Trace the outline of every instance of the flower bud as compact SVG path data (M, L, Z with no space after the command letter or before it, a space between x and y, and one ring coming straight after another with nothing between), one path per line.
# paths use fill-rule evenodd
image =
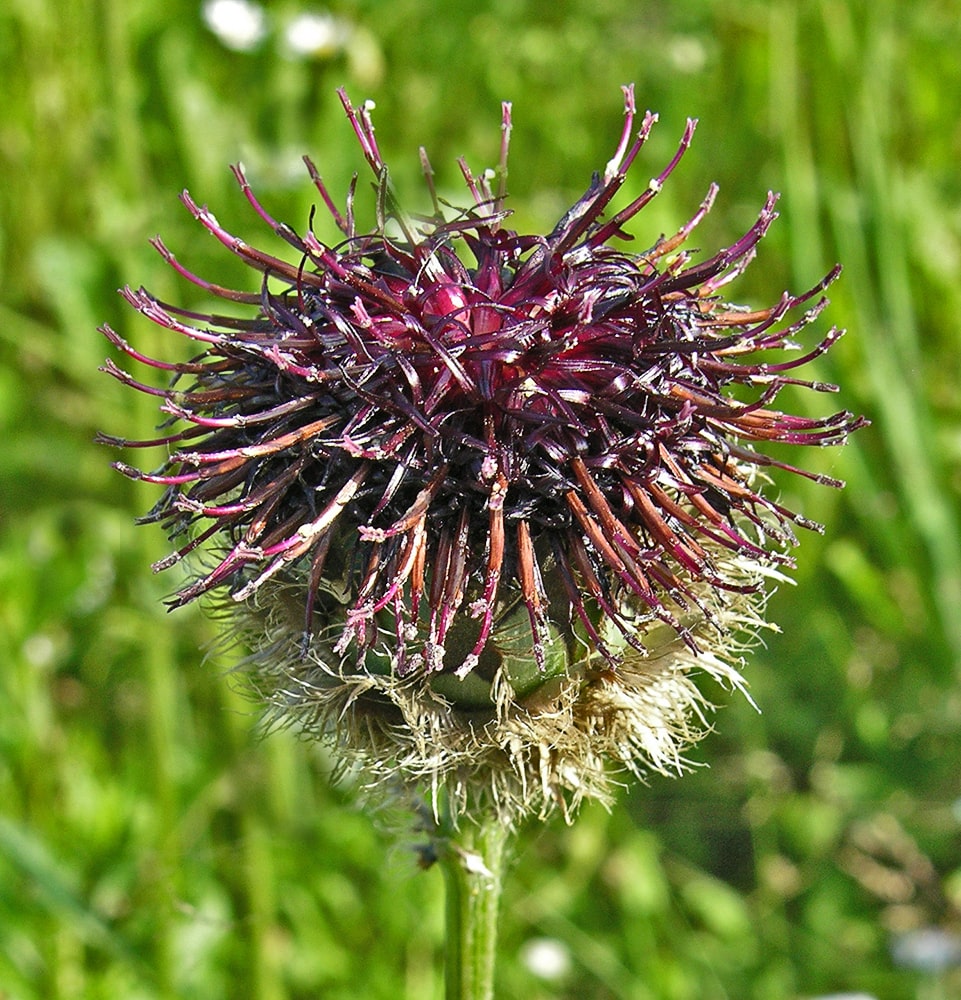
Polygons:
M444 211L422 152L434 213L412 221L400 211L375 139L370 107L341 100L376 182L377 225L372 232L356 231L352 189L342 213L310 160L307 171L344 238L335 247L274 220L256 199L240 166L233 170L252 209L294 252L292 260L260 251L227 232L185 192L183 202L204 228L261 275L261 289L249 293L216 286L189 272L158 239L154 245L177 272L210 294L251 307L249 319L197 315L128 288L124 297L152 321L197 343L199 354L186 364L146 358L105 327L107 338L136 361L174 373L169 389L153 390L108 361L106 370L125 383L157 396L174 429L154 441L102 440L125 446L167 445L170 457L149 474L118 462L121 473L166 487L147 519L183 541L160 569L204 551L213 557L170 602L175 607L209 594L223 597L251 651L246 672L276 721L335 742L345 761L361 760L373 783L409 783L445 800L454 813L491 801L505 822L608 794L612 769L679 771L686 748L706 731L707 698L694 683L698 673L739 688L741 655L761 627L767 585L792 565L793 526L817 527L770 496L763 471L771 466L807 475L760 450L768 443L838 445L864 421L845 411L821 418L793 416L773 407L787 384L832 393L837 387L796 378L793 371L829 348L841 334L835 328L801 356L781 357L827 304L822 293L839 269L809 290L753 312L727 303L721 290L746 267L776 214L770 194L754 226L733 245L698 263L682 246L715 199L715 185L688 223L639 254L621 250L625 226L660 190L691 142L695 123L689 120L676 155L631 203L604 217L657 119L648 112L637 125L632 88L625 88L625 124L615 155L548 235L520 234L507 226L506 187L511 108L504 104L499 168L477 177L461 163L472 206Z

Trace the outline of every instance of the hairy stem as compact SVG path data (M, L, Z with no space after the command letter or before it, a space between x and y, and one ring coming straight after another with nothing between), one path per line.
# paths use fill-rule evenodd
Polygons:
M446 1000L492 1000L496 951L498 911L503 882L504 863L509 830L493 816L486 816L477 824L466 824L444 841L439 852L446 888L446 958L445 962Z

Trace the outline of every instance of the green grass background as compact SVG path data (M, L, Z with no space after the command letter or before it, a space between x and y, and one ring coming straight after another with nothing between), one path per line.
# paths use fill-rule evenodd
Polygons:
M356 27L349 49L325 59L292 60L279 53L279 31L298 4L269 4L274 32L255 53L229 52L203 25L198 4L177 0L7 0L0 9L0 996L3 1000L440 997L441 875L417 870L411 853L355 807L349 783L331 788L326 756L286 733L260 737L254 713L223 676L230 663L201 654L216 632L194 609L165 615L161 601L175 581L151 576L148 564L166 551L159 531L132 525L157 494L116 475L92 439L98 429L137 437L157 421L152 405L96 371L109 349L95 328L106 321L147 354L182 356L185 346L125 309L114 289L141 282L169 301L198 302L146 243L158 231L186 264L213 280L251 282L176 202L183 186L251 241L274 245L235 187L227 164L242 159L269 210L302 228L312 199L298 156L310 152L337 193L362 164L333 90L376 99L378 137L409 205L421 197L416 146L427 145L443 191L455 195L459 154L479 169L496 161L501 99L515 102L510 187L519 227L548 228L613 152L621 121L620 83L636 81L639 105L661 112L635 183L642 184L670 157L687 115L701 118L692 152L635 227L641 247L689 217L713 179L722 193L694 242L711 252L749 227L769 187L782 191L781 217L732 295L755 306L812 283L838 259L846 265L828 319L851 330L817 372L843 384L842 403L874 421L846 450L809 452L807 463L848 480L844 494L782 478L785 499L828 526L826 537L804 536L794 588L782 589L770 605L784 632L751 658L748 677L761 714L732 697L696 757L711 766L626 791L612 813L589 807L571 829L556 821L522 834L504 904L499 996L663 1000L810 997L847 989L889 1000L961 996L958 973L926 974L894 964L889 944L909 928L961 924L961 542L959 526L961 303L961 7L954 1L566 0L432 5L411 0L334 2L331 9ZM560 980L540 980L523 960L525 945L543 936L561 942L572 962ZM800 396L791 404L823 413L836 399Z

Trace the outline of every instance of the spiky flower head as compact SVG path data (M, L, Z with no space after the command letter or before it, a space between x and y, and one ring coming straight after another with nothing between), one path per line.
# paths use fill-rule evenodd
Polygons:
M791 565L792 525L815 527L762 490L766 466L804 473L757 451L764 444L837 445L862 421L843 411L821 419L789 415L772 406L786 384L835 391L792 374L841 336L834 328L807 352L781 356L827 303L822 293L839 269L809 290L757 311L730 305L721 290L744 270L776 215L771 194L752 228L733 245L697 263L682 245L715 200L714 184L690 221L643 252L626 252L624 227L659 191L690 143L696 123L689 120L674 158L625 208L605 216L657 119L649 112L637 123L633 90L627 87L623 133L612 159L547 236L511 231L505 202L511 107L504 104L500 164L479 177L459 162L472 205L444 211L425 152L421 157L433 210L413 219L399 210L374 133L370 110L340 97L374 179L376 228L359 233L353 211L356 178L341 212L310 159L306 168L343 238L335 246L274 220L255 197L240 166L233 171L252 209L293 252L289 258L260 251L229 233L185 192L181 200L205 229L261 276L258 290L235 292L188 272L158 238L153 244L176 271L209 294L251 307L249 319L202 315L162 303L143 288L122 293L147 318L199 345L192 361L171 363L145 357L105 327L110 341L139 362L174 374L168 389L141 384L108 360L106 370L126 384L159 397L168 429L150 442L103 438L123 447L164 445L169 457L149 474L118 462L121 473L167 487L146 520L163 524L180 546L157 569L204 550L208 560L170 602L176 607L211 592L226 594L250 646L249 675L277 718L333 740L376 779L422 784L457 810L491 798L505 819L606 793L612 762L636 771L680 769L685 748L705 730L705 699L692 679L699 671L736 687L742 648L759 627L767 582Z

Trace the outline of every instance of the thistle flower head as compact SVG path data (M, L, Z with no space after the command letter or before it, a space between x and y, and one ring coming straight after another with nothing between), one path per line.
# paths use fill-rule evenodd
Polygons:
M420 151L433 211L418 218L400 212L375 136L370 109L340 97L375 182L376 227L360 233L353 212L356 177L341 211L310 159L305 162L321 201L343 234L336 246L273 219L252 192L242 168L233 169L245 199L290 252L285 256L260 251L228 232L185 192L181 200L205 229L261 276L258 291L237 291L209 283L187 270L158 238L153 244L176 271L209 294L251 307L247 319L198 314L162 302L143 289L122 291L128 302L154 322L197 343L192 361L171 363L145 357L106 327L103 332L123 353L174 376L168 389L153 389L107 361L106 370L126 384L157 396L167 420L162 436L148 441L103 440L127 447L165 445L168 459L153 473L116 463L122 473L166 487L147 520L163 524L178 546L161 569L205 549L208 560L170 602L179 606L211 592L228 595L253 648L251 675L280 719L293 719L361 756L374 776L421 780L462 807L477 795L492 796L507 817L605 792L609 759L631 768L678 769L684 748L703 730L704 699L690 677L699 670L736 686L741 645L760 625L766 581L791 565L792 526L816 527L763 490L768 466L809 475L759 451L767 443L839 445L862 421L846 411L815 419L777 410L774 400L787 384L831 393L836 387L797 378L794 371L827 350L842 333L833 327L814 347L788 355L798 334L821 313L835 269L813 288L756 311L730 305L722 290L745 269L776 214L773 194L741 240L697 262L683 244L715 200L714 184L691 220L641 253L625 251L625 227L659 191L689 146L696 124L689 120L674 158L638 195L616 213L610 210L657 118L635 112L633 89L625 87L625 125L613 158L546 237L511 231L505 204L511 107L504 104L499 167L478 177L461 161L470 207L444 210L424 151Z

